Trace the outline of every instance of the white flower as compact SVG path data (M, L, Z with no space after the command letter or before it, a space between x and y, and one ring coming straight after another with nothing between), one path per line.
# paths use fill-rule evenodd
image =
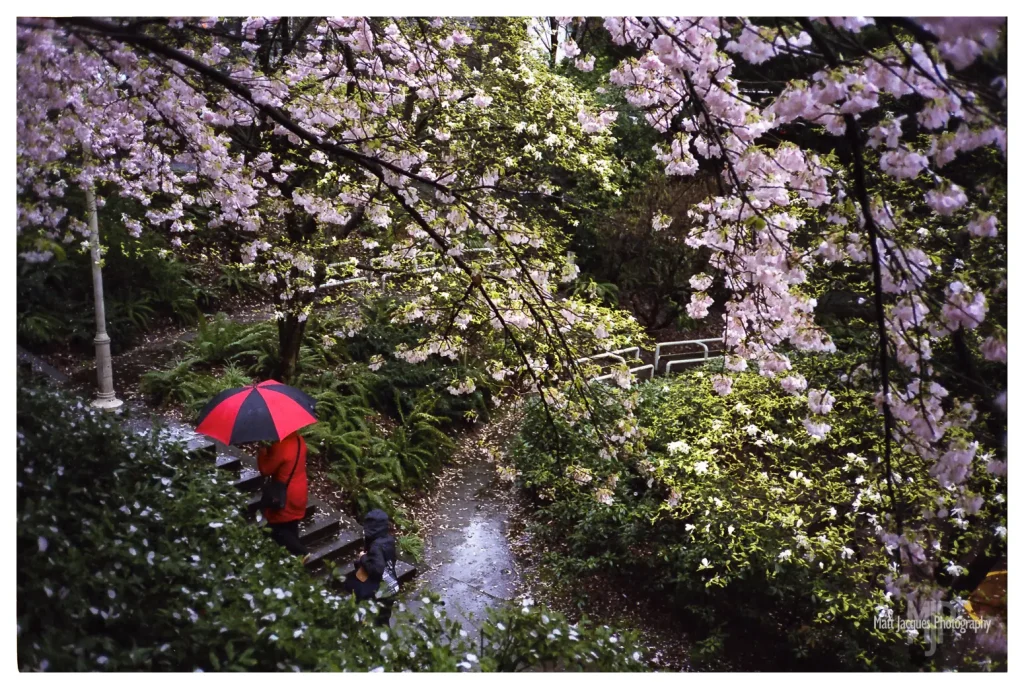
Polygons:
M684 441L673 441L668 444L667 449L670 454L687 453L690 451L690 446Z
M386 642L387 641L389 637L387 632L383 630L380 634L380 638L381 640Z
M695 473L699 474L703 474L707 472L709 465L707 461L702 461L695 463L694 468Z
M212 528L220 528L224 526L224 524L220 522L210 522L209 525Z
M1003 539L1007 539L1007 527L1000 525L995 528L995 535Z
M787 560L791 558L792 554L791 550L787 549L783 551L778 555L778 560L781 561Z
M731 535L732 535L735 529L734 526L730 525L727 529L728 534Z
M710 567L710 564L707 558L702 558L701 565L704 567Z

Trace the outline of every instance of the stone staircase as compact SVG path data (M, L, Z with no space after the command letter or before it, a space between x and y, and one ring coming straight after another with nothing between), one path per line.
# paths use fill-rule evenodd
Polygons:
M341 512L332 509L317 498L310 496L305 516L300 524L299 535L302 542L311 552L305 566L312 571L325 573L333 570L333 566L342 566L342 575L352 570L352 562L362 548L362 528ZM213 462L219 468L233 473L237 476L232 482L233 486L242 492L251 494L246 506L246 517L255 523L258 513L259 491L262 485L262 478L258 471L256 459L236 448L196 435L190 428L185 430L195 438L185 441L191 452ZM400 561L395 565L399 580L403 583L415 575L416 570L413 565Z

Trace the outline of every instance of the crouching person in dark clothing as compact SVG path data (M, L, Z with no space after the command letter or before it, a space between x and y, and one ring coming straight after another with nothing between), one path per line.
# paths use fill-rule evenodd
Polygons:
M352 592L358 600L374 600L379 609L376 625L389 626L393 606L398 592L397 574L395 568L397 558L395 539L390 533L390 524L386 513L379 509L374 509L367 514L363 522L364 550L355 562L353 571L347 575L343 585L346 590Z

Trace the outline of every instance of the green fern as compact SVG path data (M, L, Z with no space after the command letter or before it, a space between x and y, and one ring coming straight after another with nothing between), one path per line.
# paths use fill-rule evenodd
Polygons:
M221 272L217 279L217 285L220 290L236 295L252 293L253 291L262 292L259 282L253 276L253 271L249 271L243 270L235 266L222 266Z
M28 313L19 314L17 318L17 331L19 340L23 340L27 343L45 346L57 342L60 338L65 324L63 320L50 312Z
M191 405L206 396L209 388L204 376L195 371L197 360L193 358L186 358L181 360L168 369L147 372L140 380L140 389L155 405L162 405L168 403L179 403L185 405Z
M396 544L399 552L399 557L405 561L413 563L417 563L423 561L425 544L419 536L415 534L407 534L399 536L396 540Z

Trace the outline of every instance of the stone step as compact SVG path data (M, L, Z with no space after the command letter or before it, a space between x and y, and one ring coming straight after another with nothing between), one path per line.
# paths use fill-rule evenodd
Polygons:
M325 516L314 517L306 522L300 524L300 539L303 544L308 545L334 535L341 529L341 515L338 513L332 513Z
M256 470L258 465L256 459L252 456L236 448L230 446L226 446L218 442L216 445L216 454L215 461L217 467L237 472L245 468L249 468Z
M334 538L328 541L311 551L310 556L306 563L307 567L312 569L322 567L329 561L339 565L354 559L359 552L362 545L362 530L348 529L343 531Z
M186 449L190 452L215 450L215 441L201 435L194 435L194 437L189 438L186 443Z
M405 583L417 573L416 567L414 565L398 560L395 569L400 583ZM354 570L354 564L350 562L342 568L341 577L343 579Z
M233 485L242 492L253 492L259 490L262 486L265 478L254 467L242 466L240 470L240 478L234 481Z
M215 461L216 467L219 469L223 469L235 472L239 472L242 468L244 466L242 457L234 456L226 454L217 454Z

